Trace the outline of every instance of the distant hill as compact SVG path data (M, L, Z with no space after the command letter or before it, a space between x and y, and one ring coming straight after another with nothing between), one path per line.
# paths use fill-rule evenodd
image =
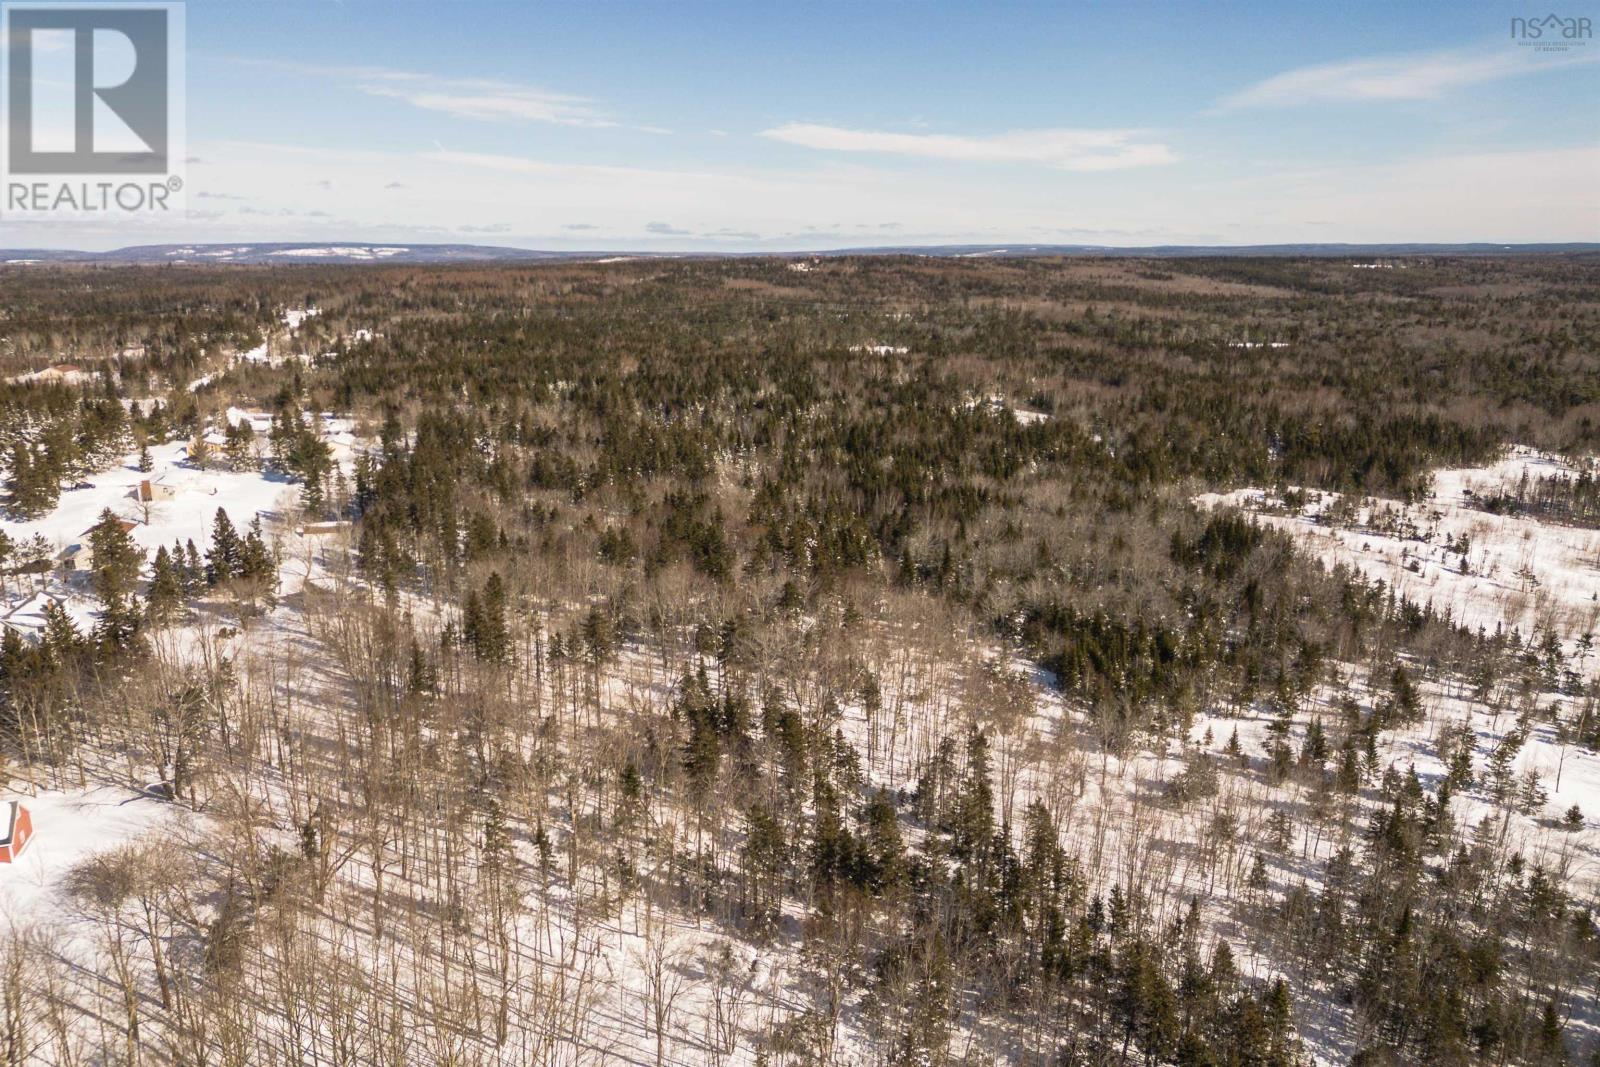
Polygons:
M282 263L430 263L571 258L570 254L506 247L460 244L428 244L410 245L351 242L279 242L271 243L179 244L141 245L100 252L65 250L0 250L0 264L82 262L113 264L205 263L265 264ZM591 258L592 254L585 254L577 258Z
M1093 245L1025 244L854 247L819 251L705 252L672 253L620 250L572 252L470 244L380 244L357 242L278 242L260 243L140 245L100 252L53 249L0 250L0 265L66 263L128 264L229 263L235 264L392 263L512 262L550 260L601 260L613 258L698 258L776 256L910 255L955 258L1004 258L1057 256L1149 257L1160 258L1224 256L1330 257L1356 256L1564 254L1600 252L1600 243L1579 242L1527 244L1466 243L1462 244L1291 244L1220 246L1173 245L1136 247Z
M1226 256L1331 257L1360 256L1456 255L1600 252L1600 243L1571 242L1565 243L1521 244L1470 243L1462 244L1286 244L1219 246L1180 245L1128 246L1032 244L956 245L928 247L904 246L878 246L841 249L819 254L826 255L926 255L946 257L991 258L1053 256L1155 257L1160 258Z

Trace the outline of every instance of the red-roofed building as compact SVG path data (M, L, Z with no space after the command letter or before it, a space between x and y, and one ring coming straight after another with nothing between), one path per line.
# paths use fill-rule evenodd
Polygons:
M10 863L16 861L25 849L33 834L32 813L18 801L0 802L0 863Z

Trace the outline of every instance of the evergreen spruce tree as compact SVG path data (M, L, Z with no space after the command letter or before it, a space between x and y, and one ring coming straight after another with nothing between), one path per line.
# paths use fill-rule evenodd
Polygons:
M191 439L187 449L187 457L195 466L203 470L208 467L212 459L212 449L210 443L206 440L203 431L197 431Z
M249 530L239 549L239 576L264 588L275 584L276 562L265 542L258 515L252 522Z
M689 799L697 821L697 839L707 805L715 787L723 753L716 722L716 705L709 693L697 685L680 700L680 713L687 721L689 732L683 755L683 766L687 780Z
M428 696L437 690L437 672L424 653L420 644L414 636L411 642L410 664L408 673L407 692L413 696Z
M498 572L492 572L486 582L482 598L478 650L481 657L494 662L504 662L510 653L509 633L506 620L506 593L503 580Z
M109 509L104 509L97 524L88 531L87 538L93 557L93 585L97 596L107 604L125 597L132 589L138 578L144 556L120 518Z
M481 658L484 656L485 631L481 599L476 589L469 589L463 606L461 630L462 639L473 652Z
M131 651L135 647L142 619L133 597L123 592L114 592L105 599L93 637L95 644L106 653L115 654Z
M318 438L315 431L302 426L298 432L292 436L284 465L302 480L302 506L310 513L321 513L326 505L326 480L332 466L331 453L327 445Z
M866 816L866 842L871 864L871 887L878 893L891 894L901 886L906 876L905 848L900 832L897 814L892 800L885 790L877 790L869 804Z
M952 814L950 824L952 853L962 860L973 857L986 848L994 831L993 794L990 780L989 743L983 731L974 727L968 735L966 774Z
M155 625L162 625L173 620L181 610L185 596L184 584L170 553L164 545L158 547L152 565L152 580L147 595L146 614Z
M252 426L246 418L236 423L229 423L225 436L224 451L230 467L235 470L246 470L252 465L252 449L255 437Z
M57 602L51 600L43 607L44 625L40 644L41 652L46 660L59 666L74 661L86 645L83 635L71 618Z
M6 487L10 506L20 516L33 517L43 514L53 508L59 498L59 475L57 467L48 454L41 454L19 439L13 446L10 469Z
M175 552L175 560L181 555L183 564L181 572L186 596L192 598L200 596L205 590L207 583L207 570L200 553L193 540L189 539L179 552Z
M238 535L225 510L219 507L215 515L211 548L206 552L207 567L206 572L208 584L213 586L226 583L242 574L241 554L243 550Z
M0 685L7 685L13 683L24 673L26 661L31 657L18 632L10 627L0 627Z

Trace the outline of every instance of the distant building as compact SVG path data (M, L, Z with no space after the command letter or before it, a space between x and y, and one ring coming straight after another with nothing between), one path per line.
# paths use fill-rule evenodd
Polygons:
M86 540L68 545L56 558L63 570L70 571L91 570L93 565L93 552L92 547Z
M56 558L64 571L81 571L93 569L93 549L88 537L94 528L92 527L80 533L80 541L69 545ZM131 532L140 525L136 520L120 518L116 521L124 532Z
M177 488L162 481L146 479L142 481L128 494L135 500L141 503L168 501L175 499L178 494Z
M125 518L117 518L117 523L124 533L130 533L141 524L136 520ZM90 527L82 532L81 536L87 537L93 531L94 527Z

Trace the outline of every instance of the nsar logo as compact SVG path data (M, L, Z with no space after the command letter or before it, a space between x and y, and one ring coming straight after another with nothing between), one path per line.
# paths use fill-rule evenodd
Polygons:
M1586 16L1564 17L1552 13L1543 17L1513 17L1510 21L1510 35L1518 44L1532 47L1538 51L1567 51L1574 47L1586 44L1592 37L1592 20Z

